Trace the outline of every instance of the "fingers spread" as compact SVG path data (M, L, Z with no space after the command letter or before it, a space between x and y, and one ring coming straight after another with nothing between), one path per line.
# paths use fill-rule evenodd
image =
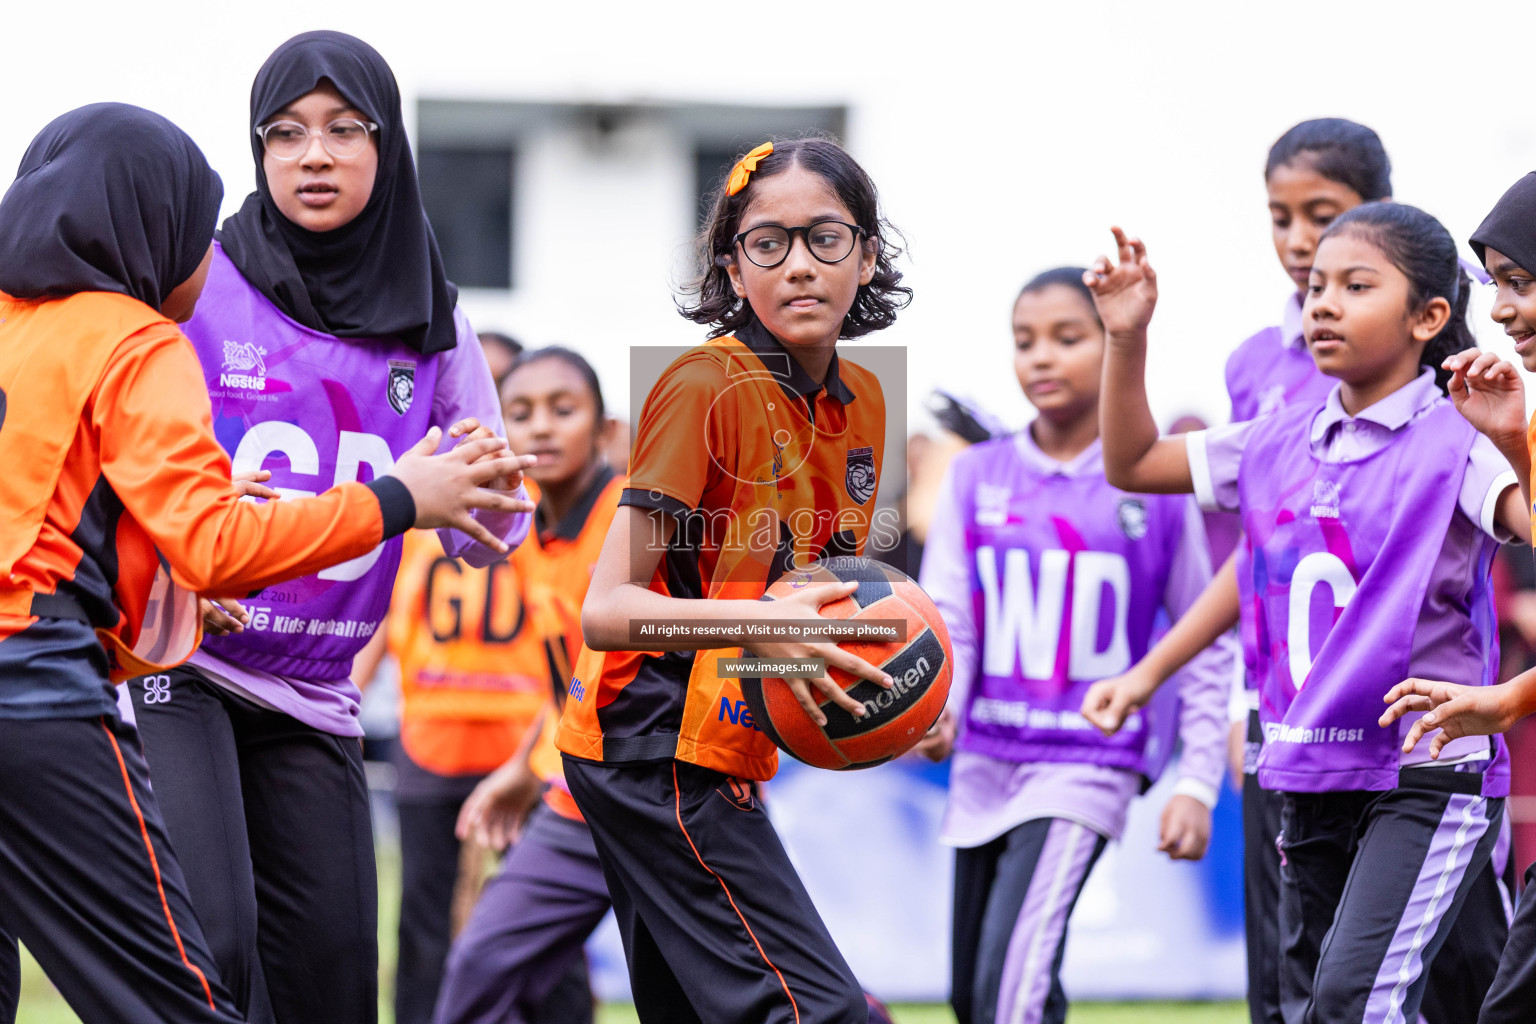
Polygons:
M783 681L789 686L796 700L809 717L819 726L826 726L827 719L811 695L808 683L803 679L787 679Z
M814 605L818 608L851 595L857 590L859 584L855 581L844 581L833 583L815 584L805 589L804 594L813 601Z
M862 717L865 713L865 709L861 703L847 694L838 683L825 675L812 680L815 687L834 703L855 717ZM825 724L824 717L821 724Z
M1426 697L1414 695L1409 695L1401 698L1390 706L1378 720L1378 724L1384 727L1412 712L1429 710L1434 706L1432 701Z
M880 669L861 658L839 647L828 645L826 655L828 664L888 689L894 684L890 676Z
M482 545L500 553L506 553L509 549L507 544L493 534L482 524L472 516L465 511L453 521L454 528L467 535Z

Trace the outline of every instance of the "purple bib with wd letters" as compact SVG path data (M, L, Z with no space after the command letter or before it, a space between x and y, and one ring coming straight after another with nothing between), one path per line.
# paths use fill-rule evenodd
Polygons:
M1106 738L1080 715L1081 700L1090 683L1124 672L1146 652L1183 529L1187 500L1184 496L1128 494L1110 486L1101 475L1044 474L1023 462L1009 437L974 446L953 462L954 485L964 523L979 650L977 676L968 690L959 747L1006 760L1084 762L1133 770L1155 778L1167 762L1178 723L1178 694L1169 686L1114 737Z
M1473 618L1490 621L1491 608L1468 607L1492 602L1485 571L1467 596L1465 581L1436 575L1476 432L1448 400L1440 399L1378 452L1354 461L1324 462L1311 453L1308 428L1319 409L1314 404L1291 406L1257 421L1243 454L1238 483L1247 544L1239 554L1238 576L1245 635L1253 637L1264 737L1257 777L1266 789L1308 792L1391 789L1398 786L1400 733L1377 725L1387 690L1415 673L1415 642L1422 614L1465 615L1467 634L1478 634ZM1434 666L1447 681L1475 685L1488 682L1487 660L1495 656L1489 640L1467 658ZM1483 795L1500 797L1509 785L1502 739L1494 737L1496 757L1484 774Z

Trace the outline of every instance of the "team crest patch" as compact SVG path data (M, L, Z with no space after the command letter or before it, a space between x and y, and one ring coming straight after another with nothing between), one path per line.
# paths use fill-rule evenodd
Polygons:
M847 451L847 466L845 482L848 495L858 504L863 505L872 497L876 489L875 465L872 445Z
M397 414L403 415L410 409L414 395L414 377L416 366L414 362L391 359L388 363L389 371L387 388L389 404Z
M1148 531L1148 521L1146 505L1140 498L1121 498L1117 507L1117 521L1122 531L1127 538L1134 541L1142 539Z

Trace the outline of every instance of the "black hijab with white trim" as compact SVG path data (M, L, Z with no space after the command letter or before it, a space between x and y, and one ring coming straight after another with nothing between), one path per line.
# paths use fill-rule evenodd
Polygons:
M310 328L341 337L397 338L424 356L454 348L457 339L453 316L458 291L445 275L440 252L422 206L413 159L405 133L398 84L383 57L364 41L338 31L317 31L300 34L281 45L264 64L253 82L250 111L257 189L224 224L219 236L222 246L246 280L289 317ZM276 207L263 169L264 146L254 128L269 121L277 112L315 89L325 79L350 103L379 125L377 177L365 208L353 221L326 233L311 232L289 221Z

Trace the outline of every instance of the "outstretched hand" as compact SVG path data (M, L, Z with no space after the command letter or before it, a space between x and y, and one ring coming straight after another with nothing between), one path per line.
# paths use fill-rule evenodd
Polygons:
M532 456L514 456L498 436L463 442L448 452L435 455L443 432L434 425L424 438L397 460L391 474L405 484L416 504L416 527L426 529L452 527L499 553L505 553L509 547L475 519L472 512L477 508L500 512L533 512L533 503L487 486L499 477L507 478L537 460Z
M1389 706L1378 721L1383 728L1412 712L1427 712L1414 722L1403 741L1402 752L1410 752L1426 734L1439 729L1431 741L1429 752L1432 759L1437 759L1445 745L1453 740L1472 735L1490 735L1505 731L1524 714L1515 681L1493 686L1470 686L1440 681L1414 678L1400 683L1387 693L1384 699Z
M489 426L481 424L477 418L470 416L462 419L449 426L448 437L456 440L456 448L470 442L498 437ZM513 472L490 481L486 486L493 489L508 491L515 491L523 482L522 466ZM535 456L523 456L526 465L534 464ZM480 456L481 461L496 457L496 453Z
M1118 265L1114 264L1105 256L1098 257L1084 274L1084 282L1093 294L1095 306L1107 334L1112 338L1118 336L1139 336L1146 331L1157 301L1156 273L1148 261L1144 244L1140 239L1129 238L1119 226L1111 228L1118 247Z

